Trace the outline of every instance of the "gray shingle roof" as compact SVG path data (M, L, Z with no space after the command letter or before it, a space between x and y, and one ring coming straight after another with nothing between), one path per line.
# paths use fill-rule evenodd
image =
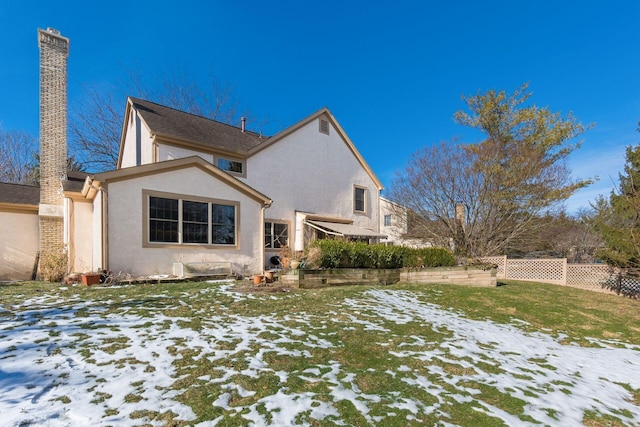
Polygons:
M0 183L0 203L22 204L29 205L38 205L40 201L40 188L36 186L25 185L21 184L4 183Z
M246 131L242 132L241 128L229 125L203 117L184 112L141 99L130 97L131 101L149 128L152 134L171 137L190 142L199 144L211 149L220 149L242 155L246 155L249 150L264 142L267 138L253 132Z
M73 192L81 192L84 185L85 180L89 173L83 172L73 171L69 171L67 175L67 180L62 181L64 191Z

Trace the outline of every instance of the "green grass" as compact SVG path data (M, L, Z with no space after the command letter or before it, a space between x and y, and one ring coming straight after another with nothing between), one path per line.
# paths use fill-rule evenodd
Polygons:
M369 425L372 419L380 419L384 426L433 425L441 421L460 425L487 426L506 425L503 421L481 412L485 405L498 408L524 422L535 423L530 417L521 415L526 402L512 390L504 390L472 379L481 372L493 375L504 374L503 368L491 360L475 361L443 351L442 343L452 338L452 332L445 327L434 328L426 321L397 322L382 318L364 305L359 310L346 310L343 302L349 300L359 301L366 291L373 289L410 291L424 304L433 304L467 318L514 325L526 332L540 332L563 338L561 342L597 347L593 339L624 344L640 345L640 302L612 295L538 283L508 282L496 288L483 288L462 286L401 284L384 287L357 286L294 291L237 298L229 294L210 292L211 284L195 282L106 288L62 287L46 283L34 282L16 286L0 286L0 319L8 319L35 309L76 307L75 318L95 316L94 305L101 306L100 315L104 321L84 324L81 332L73 335L75 350L87 363L112 365L119 369L131 367L153 374L155 368L129 354L104 362L99 359L99 351L115 357L131 345L129 337L118 335L120 329L109 321L109 315L122 314L142 319L140 330L154 326L159 332L176 326L206 335L214 319L232 320L238 317L274 321L274 327L263 330L256 325L260 340L251 342L235 338L220 338L211 345L221 357L214 360L212 351L177 338L164 349L172 357L176 380L172 388L180 392L175 399L191 407L197 417L195 423L222 417L218 425L251 425L244 417L253 404L259 413L269 413L263 400L283 390L290 394L313 395L317 405L332 401L339 415L319 421L304 413L298 415L298 422L311 425ZM337 381L358 391L368 408L367 419L359 409L357 400L335 400L332 390ZM173 413L141 409L130 414L130 418L153 420L170 425L190 425L176 419ZM603 415L595 411L585 411L583 422L587 426L624 425L624 416ZM125 403L143 402L144 381L132 382L132 392L125 395ZM423 408L415 413L405 408L389 409L389 405L403 399L419 401ZM250 370L250 362L260 351L267 370L258 375L244 374ZM46 313L37 314L52 340L60 336L56 323L46 320ZM234 383L251 394L225 388L224 376L232 373ZM238 413L213 405L224 393L229 393L228 405ZM542 369L554 370L544 357L528 360ZM95 390L93 404L104 404L111 396ZM435 386L431 391L416 386L412 382L422 378ZM626 386L640 412L640 391ZM424 358L390 356L403 352L425 354ZM98 346L86 343L102 332L106 333ZM571 393L570 383L556 380L555 386L566 387L565 393ZM262 347L265 343L277 343L277 350ZM168 318L158 322L150 320L159 314ZM105 416L116 414L117 410L106 408ZM525 390L526 396L546 391ZM476 390L473 394L455 386ZM57 400L67 404L71 401L65 397ZM311 345L322 340L330 345ZM527 373L519 373L519 378L526 379ZM482 343L490 351L492 343ZM291 336L309 338L292 340ZM426 410L437 406L438 412ZM29 300L29 306L18 307Z

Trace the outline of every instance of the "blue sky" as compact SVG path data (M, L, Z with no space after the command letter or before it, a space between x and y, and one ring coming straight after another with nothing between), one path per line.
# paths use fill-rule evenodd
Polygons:
M139 1L135 2L39 1L3 0L0 4L0 52L0 126L6 130L21 129L37 135L39 124L37 28L54 27L71 40L69 63L69 106L81 99L83 86L111 87L126 79L130 70L142 76L184 70L194 81L206 84L211 73L234 86L234 95L257 116L270 120L263 133L272 134L325 106L332 112L386 187L417 149L457 137L464 142L477 142L481 134L453 123L453 113L466 107L460 96L498 88L511 92L528 81L536 104L564 114L571 112L583 123L595 123L595 128L583 134L583 147L571 155L570 165L577 178L599 177L600 181L569 199L569 211L585 206L599 194L608 194L624 164L624 147L640 142L637 123L640 118L640 2L633 0L613 1L458 1L444 2L410 1L379 2L341 1L308 2L298 1Z

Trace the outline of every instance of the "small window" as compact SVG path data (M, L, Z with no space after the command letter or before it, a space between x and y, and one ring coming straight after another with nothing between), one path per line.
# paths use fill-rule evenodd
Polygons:
M365 188L361 187L354 187L354 211L357 212L364 213L366 204L365 201Z
M265 224L265 249L278 249L283 247L288 246L289 240L289 227L287 223L276 222L267 221Z
M321 119L319 121L319 130L320 132L328 135L329 133L329 123L327 120Z
M384 226L391 226L392 224L392 218L391 214L386 214L388 215L384 215Z
M244 169L242 161L236 161L223 158L217 158L217 167L225 171L240 174L244 174Z

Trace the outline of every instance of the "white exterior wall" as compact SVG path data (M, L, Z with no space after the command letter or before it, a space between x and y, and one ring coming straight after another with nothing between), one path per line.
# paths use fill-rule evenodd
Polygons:
M380 201L380 229L381 233L387 235L387 239L382 239L382 243L390 243L396 245L403 245L403 237L406 233L407 229L406 217L406 213L398 206L385 199L381 198ZM391 215L391 226L384 226L385 215Z
M78 273L89 272L94 271L93 244L93 204L88 201L75 201L68 198L66 204L68 211L66 216L69 229L67 233L67 248L69 252L70 260L70 271Z
M104 269L103 260L103 198L106 197L103 192L99 192L93 200L92 209L92 270Z
M214 159L212 154L174 146L163 144L158 144L158 162L169 160L171 160L193 156L198 156L210 163L214 165Z
M39 222L38 211L28 211L0 212L0 280L30 280L35 261L36 254L39 248Z
M265 218L290 221L290 246L294 243L296 229L295 212L299 211L332 217L352 219L354 225L377 231L379 227L379 190L372 178L364 169L335 128L330 126L329 135L319 132L319 119L316 119L271 145L248 159L245 182L273 199L273 204L265 213ZM354 185L366 187L366 214L354 213Z
M380 198L380 233L388 236L380 242L387 243L399 246L405 246L415 248L431 247L433 245L430 242L415 238L408 238L405 236L407 232L407 214L406 209L383 198ZM385 215L391 215L391 226L384 226L384 219Z
M108 198L108 269L115 273L121 272L142 275L171 274L173 262L215 262L224 261L231 262L234 272L251 274L261 271L262 241L262 207L260 203L227 185L220 183L214 176L194 167L181 170L162 173L116 182L109 183L107 188ZM236 212L237 218L239 249L231 248L207 248L196 245L187 245L164 247L143 247L143 227L147 227L148 219L143 216L143 190L173 193L185 198L189 196L201 197L239 202L240 206Z
M126 125L128 129L126 133L124 148L122 153L121 162L121 168L136 166L142 164L152 163L153 159L153 147L151 135L146 127L142 124L135 111L132 111L133 120L129 116L129 121Z

